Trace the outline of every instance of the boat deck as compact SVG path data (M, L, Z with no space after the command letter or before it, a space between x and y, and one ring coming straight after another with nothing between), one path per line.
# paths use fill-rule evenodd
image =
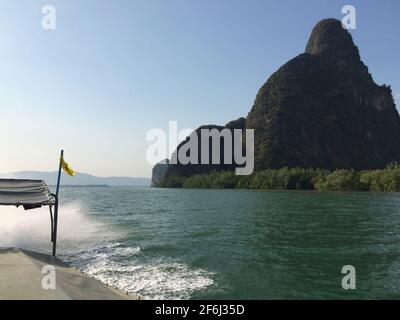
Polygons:
M99 281L91 278L75 270L52 256L13 248L0 248L0 300L87 300L136 300L140 297L125 294L118 290L111 288ZM47 265L51 265L55 267L56 278L56 288L44 290L42 286L42 281L46 274L42 274L42 268Z

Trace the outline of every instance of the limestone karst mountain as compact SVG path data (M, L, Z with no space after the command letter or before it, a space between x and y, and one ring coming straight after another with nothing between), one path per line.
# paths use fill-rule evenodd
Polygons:
M366 66L361 60L358 48L354 43L351 34L343 28L340 21L333 19L326 19L321 21L314 27L304 53L289 61L271 76L258 92L253 106L246 119L242 118L238 123L240 128L255 129L255 164L256 170L271 168L294 167L334 169L366 169L381 168L391 162L400 162L400 118L394 102L390 86L376 84ZM169 165L166 171L166 177L176 175L189 176L193 174L206 173L212 170L227 170L226 166L211 166L191 165L187 166L179 164ZM216 127L220 130L225 127Z
M308 167L332 169L368 169L384 167L387 163L400 160L400 118L395 106L390 87L376 85L363 62L349 32L342 27L341 22L334 19L327 19L318 23L313 30L304 53L291 60L274 73L260 90L257 96L253 107L247 118L247 127L255 129L255 149L256 165L257 169L288 167Z

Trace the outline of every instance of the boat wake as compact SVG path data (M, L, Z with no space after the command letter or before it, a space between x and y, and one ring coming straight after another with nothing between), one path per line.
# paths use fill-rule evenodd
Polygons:
M23 208L7 207L0 208L1 219L0 228L0 247L16 247L46 253L51 253L52 244L50 239L51 229L49 210L46 207L29 211L25 211ZM76 248L88 243L98 241L100 237L99 232L102 227L102 225L84 215L78 203L73 203L66 206L62 206L60 209L58 235L58 248L59 252ZM109 232L101 235L102 239L112 236Z
M148 257L142 252L140 247L124 247L121 243L108 244L110 245L97 246L78 253L64 255L63 259L71 263L81 271L90 275L99 280L128 292L137 294L148 299L190 299L194 292L204 289L213 284L212 274L201 269L194 269L183 263L177 262L170 258L161 257L155 258Z
M164 256L156 256L148 254L138 246L129 246L119 241L124 236L123 231L114 229L111 224L100 221L89 213L78 203L72 203L60 208L58 242L59 258L91 276L108 284L149 299L189 299L196 292L204 289L213 284L212 273L198 268L192 268L186 264ZM46 253L51 253L50 231L50 221L48 209L44 208L25 212L22 208L0 208L1 219L0 228L0 247L16 247Z

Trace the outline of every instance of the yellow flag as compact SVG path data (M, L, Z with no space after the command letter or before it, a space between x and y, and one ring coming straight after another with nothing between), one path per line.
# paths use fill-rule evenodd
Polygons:
M60 160L62 169L69 175L71 176L75 176L77 174L74 171L67 162L66 163L64 159L62 156Z

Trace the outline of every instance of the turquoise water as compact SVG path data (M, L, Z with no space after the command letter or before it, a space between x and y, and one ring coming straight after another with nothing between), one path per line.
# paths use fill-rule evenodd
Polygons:
M141 188L65 187L62 191L62 206L60 222L60 256L82 270L103 281L149 298L186 299L269 299L292 298L296 299L355 298L400 298L400 196L395 194L238 191L234 190L185 190ZM353 265L356 269L357 290L345 291L341 285L342 277L341 270L344 265ZM43 239L39 243L45 251L49 249L49 244Z

